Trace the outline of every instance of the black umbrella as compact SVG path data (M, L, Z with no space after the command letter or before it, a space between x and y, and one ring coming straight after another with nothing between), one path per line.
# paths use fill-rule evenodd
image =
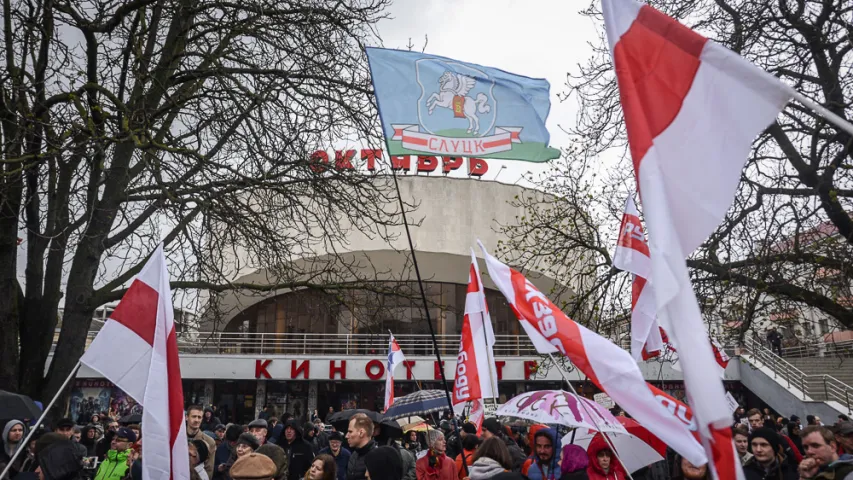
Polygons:
M337 431L346 433L351 417L358 413L363 413L375 423L381 423L383 419L383 416L377 412L365 409L351 409L333 413L326 419L326 423L333 425Z
M118 423L125 425L136 424L140 424L142 420L141 414L131 414L120 418Z
M15 419L19 420L30 419L37 419L43 414L41 410L30 397L5 391L0 390L0 419L8 420Z

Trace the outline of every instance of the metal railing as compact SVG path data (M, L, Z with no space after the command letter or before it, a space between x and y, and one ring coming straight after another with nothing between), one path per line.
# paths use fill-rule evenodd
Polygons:
M853 413L850 400L853 395L853 388L833 377L825 374L809 375L774 353L761 342L751 338L747 338L743 347L744 353L749 353L757 366L764 366L771 370L775 379L780 383L801 390L804 401L808 396L817 401L835 401L845 407L849 413Z
M177 336L179 353L196 354L242 354L265 355L326 355L355 356L359 355L382 356L387 355L388 345L388 334L328 334L306 333L250 333L228 332L196 332ZM494 350L495 356L534 356L538 353L526 335L497 335ZM395 339L407 356L435 356L435 348L428 334L395 334ZM442 355L455 357L459 350L460 335L436 335L438 349ZM95 336L98 332L88 332L87 345Z
M815 357L844 357L846 358L853 357L853 340L848 340L837 342L820 342L781 348L784 357L794 358Z

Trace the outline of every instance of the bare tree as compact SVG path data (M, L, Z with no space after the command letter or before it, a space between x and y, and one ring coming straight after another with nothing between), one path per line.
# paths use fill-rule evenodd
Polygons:
M352 229L385 239L398 220L387 180L311 161L308 154L340 138L377 140L378 130L363 45L377 40L373 25L384 16L387 0L253 0L245 3L222 0L41 1L3 0L4 61L0 74L0 121L3 147L0 201L0 388L19 389L43 399L55 393L83 351L93 312L102 304L117 300L159 240L166 245L175 288L219 292L236 288L259 292L311 287L333 292L367 280L358 259L337 254ZM245 268L268 268L266 284L235 284L230 281ZM20 291L16 279L17 236L26 239L25 283ZM48 374L42 375L58 323L61 329ZM319 251L330 252L323 261L298 263L294 260Z
M850 135L799 104L793 103L755 141L734 203L720 227L688 260L695 287L707 317L715 317L732 326L742 335L756 318L830 318L847 328L853 328L853 220L850 215L853 196L853 155ZM597 281L579 294L599 306L612 304L602 299L622 296L613 313L625 310L626 285L612 286L613 272L609 267L624 198L634 187L619 96L597 1L582 13L598 21L601 34L588 61L569 74L564 99L578 102L581 110L575 125L568 130L575 140L574 149L539 186L556 196L544 206L531 199L519 199L532 212L516 225L504 226L511 239L506 251L531 261L546 255L552 260L572 259L568 252L595 257ZM853 3L841 0L652 0L650 4L747 58L843 118L851 119L853 90Z

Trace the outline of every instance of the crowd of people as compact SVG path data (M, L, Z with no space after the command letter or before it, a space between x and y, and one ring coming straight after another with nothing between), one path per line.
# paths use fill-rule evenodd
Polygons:
M246 425L221 423L214 410L192 405L185 410L191 480L479 480L486 479L575 480L624 480L629 478L617 454L599 433L584 447L574 444L561 445L561 434L548 425L508 426L491 417L484 420L480 434L472 423L457 424L448 417L422 432L413 430L405 433L377 422L363 413L353 414L344 432L323 424L315 412L312 423L302 423L285 413L280 419L268 410ZM28 427L24 421L10 420L3 429L0 468L6 467L18 449L22 452L13 460L6 480L142 480L142 430L138 424L120 425L116 418L93 416L92 422L82 427L67 418L57 421L50 432L43 427L24 445ZM796 415L786 418L765 411L738 409L734 414L733 437L747 480L853 480L853 421L841 414L832 426L824 426L819 417L809 415L804 426ZM695 466L668 449L667 459L630 473L635 480L700 480L712 478L706 465Z

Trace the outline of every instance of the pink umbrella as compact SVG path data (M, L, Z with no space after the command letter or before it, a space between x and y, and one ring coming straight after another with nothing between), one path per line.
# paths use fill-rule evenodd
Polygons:
M545 424L558 424L588 430L612 432L628 434L623 425L606 408L591 400L560 390L543 390L523 393L511 399L497 409L496 415L522 418Z

